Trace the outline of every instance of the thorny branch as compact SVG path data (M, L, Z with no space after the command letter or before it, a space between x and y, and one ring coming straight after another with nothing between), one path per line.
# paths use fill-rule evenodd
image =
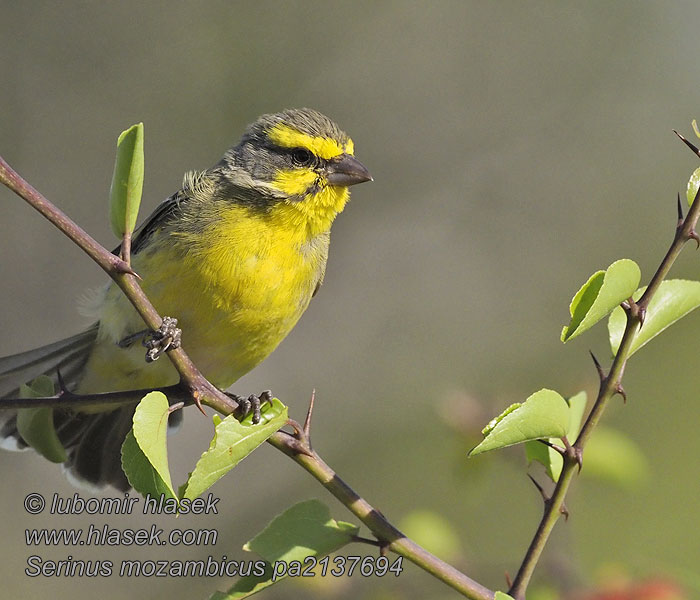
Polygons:
M686 243L691 239L697 242L700 236L696 233L696 227L700 213L700 188L687 215L683 218L679 200L679 220L672 243L653 276L646 290L638 302L629 299L624 305L627 317L626 327L619 347L607 375L594 356L593 359L600 378L600 388L595 402L573 446L568 446L563 456L563 467L554 491L545 506L544 514L508 593L517 600L524 600L526 590L538 561L564 505L564 500L576 470L580 466L584 448L595 427L600 420L609 400L616 394L621 394L626 399L621 383L633 339L644 321L645 314L651 300L668 273ZM675 131L678 136L696 155L700 156L700 150Z
M288 423L295 430L293 435L280 430L269 438L268 442L291 458L309 472L332 494L365 524L376 537L382 551L389 549L404 557L472 600L493 600L495 593L425 550L401 533L378 511L344 482L311 448L309 437L313 399L303 427L291 419ZM158 330L163 321L138 284L137 275L125 260L110 253L30 185L0 157L0 181L31 205L56 226L89 255L119 286L137 310L151 330ZM205 379L182 349L178 347L166 352L181 376L181 384L161 389L169 395L170 400L183 399L184 403L205 404L225 415L234 413L239 406L236 402ZM74 406L112 402L117 403L138 402L144 391L124 392L79 396L62 389L54 398L2 399L0 408L26 407L28 401L33 406ZM183 390L189 391L189 396L183 396Z

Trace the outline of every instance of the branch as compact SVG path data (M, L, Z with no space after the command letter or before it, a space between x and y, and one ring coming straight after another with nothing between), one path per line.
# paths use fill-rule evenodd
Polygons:
M282 431L276 433L267 441L290 457L310 473L373 532L383 548L387 548L404 557L472 600L493 600L494 593L422 548L399 531L379 512L353 490L311 449L309 441L310 413L303 426L293 423L295 436ZM162 319L139 286L136 275L128 263L128 252L121 258L110 253L30 185L0 157L0 181L25 200L62 231L91 257L116 283L134 306L150 329L157 330L162 323ZM159 389L171 399L182 399L187 403L203 403L226 415L231 414L238 408L238 404L204 378L180 347L166 352L181 376L180 384ZM77 395L63 389L54 397L20 399L16 398L0 399L0 408L19 408L45 406L80 406L109 403L122 404L138 402L148 390L84 395Z
M296 430L295 436L279 431L267 440L272 445L290 457L307 471L315 478L365 525L370 529L380 542L380 547L390 550L404 557L471 600L493 600L494 592L478 583L447 563L436 557L408 538L389 522L384 515L372 506L339 477L308 444L308 438L305 432ZM297 446L299 442L306 447L304 452L300 452Z
M545 508L545 512L508 593L517 600L524 600L526 590L538 561L556 522L560 516L564 501L575 472L580 463L583 450L597 424L600 420L609 400L622 390L621 383L633 339L644 320L645 314L651 300L668 273L686 243L692 239L697 241L698 235L695 230L700 214L700 188L685 220L681 214L674 238L667 252L653 276L645 292L637 303L630 300L626 309L627 321L621 342L608 374L602 378L598 396L573 446L567 448L561 473L553 493ZM676 132L680 139L689 146L694 153L700 155L696 148Z
M110 252L102 246L18 174L4 159L0 156L0 181L27 202L64 233L94 260L114 281L121 289L143 319L149 329L154 331L159 329L162 319L139 285L136 275L127 262ZM168 350L167 355L179 373L182 381L188 386L194 401L201 410L201 404L207 405L223 414L229 414L238 408L238 404L206 380L189 358L182 348Z
M165 394L171 405L181 401L185 407L194 403L189 386L179 383L174 385L156 388L89 394L76 394L64 389L52 396L21 398L6 397L0 398L0 410L47 407L56 408L73 408L88 407L100 405L111 405L118 406L130 404L136 404L147 394L153 391L160 391Z

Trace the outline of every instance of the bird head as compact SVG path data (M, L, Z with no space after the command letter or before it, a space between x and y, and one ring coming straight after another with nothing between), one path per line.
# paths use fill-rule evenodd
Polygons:
M264 115L248 127L239 144L229 150L216 168L227 184L236 188L236 196L245 198L253 206L266 212L270 217L288 221L292 226L309 228L311 234L327 231L336 215L342 211L349 197L348 186L372 180L370 173L354 155L354 142L329 118L314 110L305 108L286 110L278 113Z

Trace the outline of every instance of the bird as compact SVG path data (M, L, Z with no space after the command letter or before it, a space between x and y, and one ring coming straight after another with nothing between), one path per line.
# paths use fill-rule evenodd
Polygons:
M182 333L182 346L206 379L225 390L266 358L292 330L323 282L329 250L331 225L349 201L349 186L373 180L367 168L354 156L354 142L335 122L314 109L300 108L263 115L247 127L239 142L225 152L221 160L208 170L187 172L180 189L158 205L133 234L130 265L141 278L141 287L160 314L174 316ZM95 321L85 331L51 344L0 359L0 398L17 397L19 386L44 373L75 394L90 394L162 387L178 383L180 377L169 360L146 361L139 337L144 331L144 322L113 281L97 291L82 309ZM109 486L125 491L131 487L121 468L121 446L132 425L134 405L112 408L104 406L91 410L53 409L53 425L67 456L63 466L70 482L95 491ZM17 411L0 410L0 448L22 450L29 446L17 429Z

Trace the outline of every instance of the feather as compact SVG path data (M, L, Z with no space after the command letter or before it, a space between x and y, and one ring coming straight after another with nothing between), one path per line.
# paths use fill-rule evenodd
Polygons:
M0 358L0 397L6 397L15 392L21 384L28 382L40 375L44 374L55 377L57 368L61 369L61 374L68 385L74 383L77 375L76 366L82 366L97 336L98 324L94 325L81 333L57 342L18 354Z

